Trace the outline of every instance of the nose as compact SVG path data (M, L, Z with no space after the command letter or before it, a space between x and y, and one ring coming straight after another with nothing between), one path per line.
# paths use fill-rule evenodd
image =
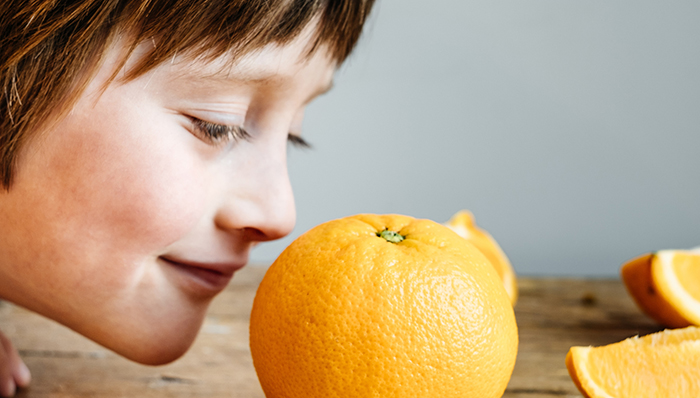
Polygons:
M287 168L286 147L280 156L272 157L269 153L265 154L258 152L250 155L250 159L239 163L241 166L233 173L229 173L226 177L228 183L220 205L217 210L214 221L218 229L229 231L243 232L244 237L251 242L260 242L278 239L288 235L293 229L296 219L295 203Z

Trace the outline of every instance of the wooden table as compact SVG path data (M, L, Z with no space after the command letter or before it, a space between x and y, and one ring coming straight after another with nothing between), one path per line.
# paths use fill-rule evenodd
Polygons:
M265 267L248 266L236 275L231 286L214 301L201 332L192 349L181 359L167 366L157 367L142 366L128 361L53 322L6 303L0 303L0 327L13 341L33 373L33 381L30 388L19 393L17 397L142 397L233 397L260 398L264 397L256 377L248 347L248 318L256 288L264 273ZM619 280L519 278L520 297L516 310L520 339L519 354L513 375L504 397L513 398L581 397L569 376L564 363L566 353L571 345L600 345L615 342L636 334L648 334L662 329L638 311Z

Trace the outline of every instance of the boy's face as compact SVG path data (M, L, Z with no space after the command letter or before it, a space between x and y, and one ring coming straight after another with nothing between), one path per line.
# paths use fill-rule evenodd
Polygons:
M210 300L226 286L235 271L245 265L254 242L277 239L291 232L296 219L286 162L288 134L299 134L305 104L329 87L335 67L325 51L320 50L310 58L304 58L307 40L303 37L283 47L270 46L244 57L231 68L223 60L193 62L185 58L167 62L135 80L103 86L112 74L123 48L118 43L110 50L106 61L68 116L46 127L22 153L12 189L0 195L0 296L54 319L129 358L144 363L158 364L174 360L187 350L196 335ZM236 131L211 124L244 127L251 138L236 140L210 139L207 134ZM142 45L125 65L132 66L144 49Z

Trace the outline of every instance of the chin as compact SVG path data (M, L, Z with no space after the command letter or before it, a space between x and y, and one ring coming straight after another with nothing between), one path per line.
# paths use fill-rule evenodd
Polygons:
M168 364L180 358L186 353L193 343L194 339L190 341L184 342L181 344L161 346L154 349L154 346L148 347L141 347L144 349L138 350L130 350L122 352L115 350L113 351L130 360L143 365L148 365L155 366Z
M84 331L76 330L97 343L125 358L143 365L163 365L174 361L183 356L190 348L195 341L204 319L204 315L191 319L177 321L160 320L154 319L145 324L134 323L130 324L122 324L120 328L104 329L92 331Z
M112 341L103 343L95 339L95 341L125 358L143 365L164 365L172 362L183 356L193 344L197 334L195 329L194 333L181 334L173 335L173 331L169 331L161 336L156 336L149 338L127 339L120 341Z

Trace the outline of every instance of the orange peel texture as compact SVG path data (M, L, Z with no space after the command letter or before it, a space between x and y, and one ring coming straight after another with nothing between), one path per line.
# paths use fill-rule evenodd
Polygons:
M398 215L370 215L366 214L334 220L315 227L298 238L283 252L268 270L256 293L250 323L250 346L255 368L267 398L399 397L484 398L501 397L511 376L517 354L518 338L513 308L496 272L479 250L439 223Z

